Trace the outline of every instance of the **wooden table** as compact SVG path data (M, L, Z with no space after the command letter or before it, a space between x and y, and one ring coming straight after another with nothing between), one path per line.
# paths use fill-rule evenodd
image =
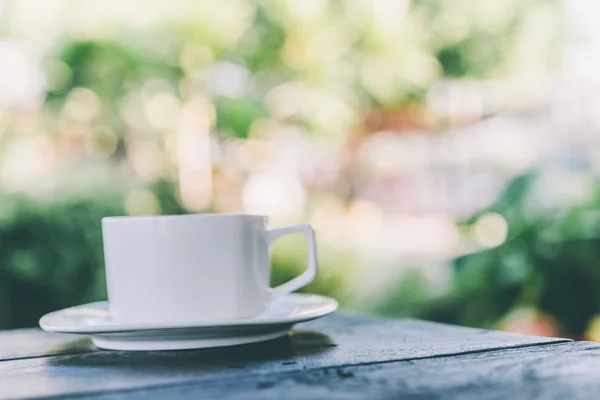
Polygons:
M84 337L44 333L36 329L30 329L0 332L0 398L28 398L35 397L107 399L293 399L333 398L337 399L412 398L509 399L522 398L557 399L600 398L600 344L519 335L411 320L390 320L335 314L323 319L299 325L290 336L259 344L203 350L160 352L123 352L98 350Z

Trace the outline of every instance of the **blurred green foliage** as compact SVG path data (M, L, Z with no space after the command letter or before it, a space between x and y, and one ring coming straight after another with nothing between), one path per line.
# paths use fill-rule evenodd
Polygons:
M561 205L541 206L539 189L542 174L538 171L514 178L496 203L462 223L463 229L470 230L480 216L490 212L501 214L508 223L509 231L505 242L499 246L459 257L453 263L453 279L450 291L438 297L428 295L427 281L418 272L403 278L390 295L383 296L375 310L384 315L411 315L442 322L493 328L515 309L535 309L550 317L561 334L579 338L585 336L593 320L600 312L600 269L598 263L600 238L600 182L592 182L594 192L590 198Z
M59 143L56 148L74 148L66 152L63 182L78 187L77 170L97 165L110 171L112 186L94 185L96 175L87 174L88 195L57 184L50 196L26 187L24 194L4 193L0 196L0 329L34 325L45 312L105 297L100 228L102 216L127 214L126 197L131 190L145 188L158 198L158 212L166 214L188 213L177 194L176 169L172 157L174 123L168 126L152 124L143 103L156 94L172 94L179 108L188 99L203 98L213 111L211 133L219 140L252 138L254 122L264 118L281 126L296 127L304 134L323 137L341 147L353 138L353 132L373 111L411 106L425 107L428 87L443 78L496 78L527 71L541 71L559 55L560 13L557 0L444 2L440 0L420 0L394 3L391 11L362 1L307 2L239 1L230 3L190 2L190 18L138 30L116 24L94 36L93 29L80 36L72 26L42 52L48 87L37 124L16 123L18 116L0 119L0 139L2 146L38 130ZM589 242L555 245L540 241L550 221L511 214L525 196L527 185L518 180L496 206L511 226L511 239L503 246L456 261L456 290L440 302L411 312L437 319L474 325L490 324L519 302L535 303L557 315L573 332L580 331L592 312L582 305L573 315L554 302L561 281L591 285L592 279L586 275L591 256L576 267L580 274L568 274L556 260L576 265L575 248L590 252ZM350 252L337 252L322 246L322 273L306 290L340 297L353 295L345 292L356 261ZM234 64L252 76L245 92L230 97L213 89L210 76L218 62ZM155 142L161 157L156 178L141 177L131 170L128 145L138 139ZM274 254L274 285L296 275L304 264L303 253L291 245ZM395 314L407 299L421 304L425 284L416 273L405 277L400 289L392 292L387 312ZM98 101L98 114L83 118L77 112L65 113L70 97L85 88L83 103ZM298 102L303 106L288 115L276 115L270 103ZM288 83L294 87L285 97L271 99L272 90ZM542 252L559 249L554 260ZM205 211L221 211L211 204ZM346 196L328 188L336 197ZM528 57L533 47L536 57Z
M60 200L44 202L17 195L1 195L2 213L0 223L0 328L10 328L35 325L41 315L52 310L105 296L100 219L106 215L122 214L122 207L109 196L91 199Z
M512 182L498 202L488 210L504 215L510 228L506 242L500 246L483 252L458 258L455 264L456 277L455 296L456 306L454 319L463 323L473 325L491 325L514 307L531 306L553 317L563 333L580 337L584 334L591 320L600 310L600 271L597 260L600 243L600 221L598 211L600 204L600 184L593 183L595 192L591 197L579 204L575 201L565 207L532 207L532 199L535 195L534 190L540 179L540 173L533 173L518 178Z

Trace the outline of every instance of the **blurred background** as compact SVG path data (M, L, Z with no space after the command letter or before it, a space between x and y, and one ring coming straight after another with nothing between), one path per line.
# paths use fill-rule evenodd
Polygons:
M321 273L306 291L334 296L346 309L378 315L417 318L528 333L600 340L600 45L599 4L586 0L459 0L304 0L140 1L125 0L0 0L0 329L33 326L46 311L106 298L100 224L102 216L242 212L270 215L272 227L309 220L318 230ZM306 246L300 237L279 241L273 250L273 284L289 279L304 268Z

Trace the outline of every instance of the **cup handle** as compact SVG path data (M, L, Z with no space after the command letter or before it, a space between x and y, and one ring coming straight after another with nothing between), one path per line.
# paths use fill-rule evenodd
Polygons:
M316 277L318 270L316 247L315 232L313 228L310 224L302 224L293 226L269 230L267 230L269 247L277 239L282 236L295 233L303 233L306 237L308 244L308 265L305 271L299 276L289 281L271 289L271 300L274 300L281 296L294 291L310 283Z

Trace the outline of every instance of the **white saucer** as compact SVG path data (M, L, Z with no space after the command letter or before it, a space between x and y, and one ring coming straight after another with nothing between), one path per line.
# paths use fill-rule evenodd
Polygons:
M322 317L338 309L338 302L329 297L307 294L294 293L282 297L271 304L267 310L255 318L223 321L203 322L194 322L182 324L139 324L129 325L119 324L111 319L108 309L108 301L98 302L73 307L50 313L40 319L40 327L46 331L64 333L85 334L90 335L93 342L99 348L118 350L169 350L216 347L250 343L272 339L286 334L294 324Z

